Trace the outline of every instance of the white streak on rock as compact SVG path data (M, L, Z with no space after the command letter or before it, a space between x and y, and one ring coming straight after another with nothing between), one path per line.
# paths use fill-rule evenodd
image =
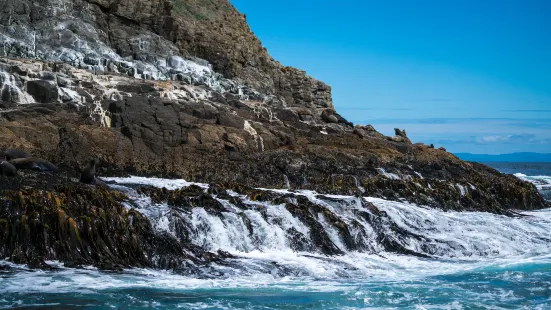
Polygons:
M251 125L249 121L247 119L244 124L244 130L248 132L248 133L252 135L257 145L259 151L264 151L264 148L263 139L258 133Z

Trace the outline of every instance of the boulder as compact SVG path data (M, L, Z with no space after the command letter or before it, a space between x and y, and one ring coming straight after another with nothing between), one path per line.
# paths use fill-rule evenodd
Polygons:
M407 137L406 130L401 130L397 128L395 128L395 134L396 136L391 138L393 141L403 143L407 143L411 144L412 143L410 139Z
M243 129L245 123L244 119L236 115L231 114L227 113L223 113L219 116L218 117L217 124L227 127L231 127L239 129Z
M54 82L43 80L34 80L26 82L26 89L28 93L34 97L37 102L44 103L50 103L57 102L59 95L57 86Z
M327 109L322 112L321 117L322 120L327 123L333 123L335 124L339 122L339 120L334 114L332 110Z

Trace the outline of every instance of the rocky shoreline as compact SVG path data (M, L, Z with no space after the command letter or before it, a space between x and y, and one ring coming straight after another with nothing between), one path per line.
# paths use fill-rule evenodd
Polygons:
M291 249L300 252L310 252L331 256L344 254L343 250L369 253L386 252L430 258L430 253L441 251L438 240L432 240L399 227L388 215L373 204L361 198L352 196L336 196L312 193L305 196L304 191L258 189L236 184L189 184L173 189L128 183L121 186L108 180L94 185L82 184L66 170L55 173L19 170L19 176L10 178L3 177L0 189L0 256L18 264L25 264L32 269L53 269L46 261L58 261L71 268L93 266L103 270L119 270L136 267L166 269L185 274L203 274L202 268L208 269L210 264L231 266L232 254L203 247L194 243L198 234L208 238L212 231L200 231L201 226L189 225L190 217L199 210L215 218L226 219L230 213L243 220L250 234L256 233L257 229L245 214L258 212L267 218L271 208L282 208L308 228L308 232L287 230ZM337 203L353 212L358 221L344 221L340 212L327 207L327 203ZM489 209L487 211L518 217L515 210ZM149 208L162 207L162 219L151 217ZM159 220L168 222L169 231L157 227ZM411 247L411 239L422 245L415 251ZM331 235L336 233L341 241L337 244ZM369 229L361 222L369 223ZM145 199L146 205L139 203Z
M45 260L60 260L68 266L93 265L103 269L142 267L186 270L228 257L228 253L212 253L180 238L155 231L148 219L130 206L126 193L102 185L94 186L78 183L80 170L88 160L95 160L97 174L101 176L163 176L214 185L205 192L192 187L171 191L144 187L138 191L147 197L180 209L201 207L216 215L222 206L215 198L227 195L228 190L276 204L285 204L288 211L310 225L317 238L310 245L297 240L296 248L331 255L340 254L312 216L320 212L335 220L333 224L350 249L367 250L360 241L351 239L348 226L322 207L294 196L293 190L311 190L323 194L374 197L457 211L480 211L512 215L514 210L533 210L551 207L541 196L534 185L477 163L465 162L445 150L410 141L405 130L396 129L396 136L384 136L369 125L354 125L339 115L332 105L330 87L307 76L305 72L281 65L271 58L249 29L244 18L226 1L190 1L186 7L178 1L42 1L5 1L1 12L0 103L0 149L17 148L49 161L60 169L54 173L19 171L18 176L0 178L0 256L36 268L47 268ZM376 237L387 251L418 255L399 242L386 239L381 230ZM374 208L369 220L378 227L385 223L385 215ZM257 188L288 189L291 196L277 195ZM255 207L235 201L245 209Z
M404 199L421 204L455 210L475 210L497 212L508 209L531 210L545 207L545 202L533 185L479 164L462 161L452 154L420 143L412 144L404 131L396 129L396 136L387 137L379 133L371 126L353 126L331 109L311 109L281 106L252 100L241 100L231 93L219 93L204 87L175 81L163 82L138 80L133 78L107 74L99 75L65 65L61 72L53 62L3 59L0 67L15 80L19 81L27 96L37 96L34 92L28 93L30 82L44 82L38 93L55 93L58 99L63 89L59 84L60 78L69 85L67 90L87 98L78 104L74 101L25 104L1 110L0 147L21 149L45 159L74 174L91 158L98 162L99 175L109 176L126 174L175 177L205 183L233 183L251 187L309 189L322 193L345 194L359 194L389 199ZM197 99L192 95L207 90L208 97ZM171 94L181 95L175 99Z

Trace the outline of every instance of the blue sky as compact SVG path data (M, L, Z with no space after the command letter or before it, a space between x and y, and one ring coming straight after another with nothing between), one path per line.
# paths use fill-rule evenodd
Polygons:
M248 0L230 0L246 16L251 28L274 58L283 64L301 68L310 75L332 86L334 105L339 113L356 124L371 124L384 134L392 134L395 127L405 128L413 141L445 146L450 151L494 154L524 151L551 152L551 1L543 0L345 0L338 1L290 0L269 1Z

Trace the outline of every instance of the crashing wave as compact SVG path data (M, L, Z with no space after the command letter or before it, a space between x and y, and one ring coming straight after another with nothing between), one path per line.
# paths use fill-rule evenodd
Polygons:
M520 173L513 174L520 179L531 183L535 185L537 189L541 192L544 198L551 201L551 176L530 176Z
M551 210L523 213L527 216L517 218L481 212L448 212L407 203L367 197L324 195L311 191L270 190L275 199L261 201L230 191L230 197L214 197L224 210L198 207L186 208L176 208L164 202L153 203L149 197L135 190L135 184L171 189L199 185L206 194L208 185L177 180L152 179L132 177L128 178L105 178L117 188L126 190L133 202L127 207L132 207L148 216L156 229L167 232L184 242L190 242L212 252L220 250L234 255L237 262L231 267L242 272L271 272L276 269L283 273L347 277L362 273L371 274L373 256L395 256L390 252L415 255L448 260L475 261L487 259L507 259L550 254L551 234L548 228L551 223ZM328 238L325 242L319 242L319 233ZM300 215L301 209L308 211L310 216ZM328 243L335 248L329 251L325 248Z

